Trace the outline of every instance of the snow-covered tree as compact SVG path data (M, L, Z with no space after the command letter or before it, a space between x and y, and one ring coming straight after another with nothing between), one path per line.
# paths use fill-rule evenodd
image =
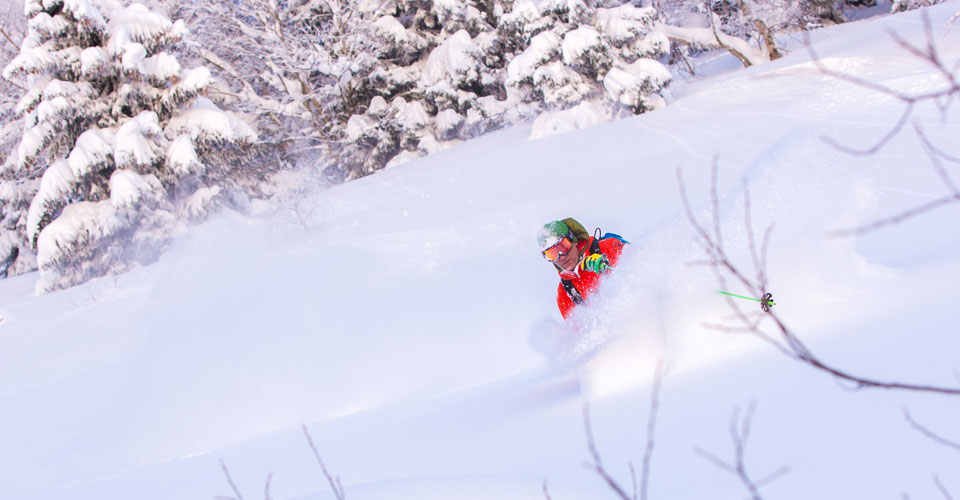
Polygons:
M36 179L32 181L0 176L0 260L6 258L14 248L24 247L25 240L21 237L24 218L30 202L29 193L35 190ZM23 94L26 88L26 79L7 80L0 78L0 166L10 158L10 153L16 146L22 131L22 120L16 112L17 96ZM23 14L23 3L19 0L11 0L0 5L0 67L5 66L18 54L20 45L26 35L27 29L26 19ZM8 271L11 275L35 269L34 260L28 251L21 256Z
M213 89L260 118L260 129L284 148L290 163L306 153L307 163L322 163L329 177L338 181L359 177L516 121L547 112L564 112L554 123L594 123L598 118L650 111L663 103L659 95L671 78L665 63L675 45L704 49L724 49L736 54L747 66L779 57L776 35L790 29L804 29L838 14L843 0L709 0L645 1L603 0L394 0L387 2L332 0L277 2L273 0L237 0L228 4L211 0L179 0L177 12L197 20L199 45L196 51L227 85ZM587 100L599 106L578 106Z
M735 55L746 67L781 57L783 49L778 44L779 37L786 33L819 28L825 25L844 23L847 19L846 12L855 9L875 5L875 0L710 0L673 0L669 1L655 1L664 32L677 44L682 44L690 51L724 49Z
M891 11L893 13L903 12L937 4L942 3L944 0L892 0Z
M25 8L30 28L18 54L4 69L4 78L27 78L29 88L17 105L25 120L21 141L2 171L7 178L40 179L23 223L23 237L35 253L41 277L37 290L48 291L156 259L181 220L196 219L221 206L242 204L243 196L232 179L244 165L239 147L254 149L255 132L244 121L222 110L202 95L213 79L205 67L183 68L173 52L187 32L185 25L136 3L125 6L112 0L27 0Z

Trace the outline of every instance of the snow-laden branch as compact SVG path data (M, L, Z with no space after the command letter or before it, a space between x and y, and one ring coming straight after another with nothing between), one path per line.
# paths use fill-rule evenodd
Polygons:
M680 27L662 23L658 23L655 28L667 35L672 42L685 44L700 48L722 49L726 50L736 57L746 67L765 62L770 60L763 52L752 46L746 40L724 33L718 29L710 28L698 28Z

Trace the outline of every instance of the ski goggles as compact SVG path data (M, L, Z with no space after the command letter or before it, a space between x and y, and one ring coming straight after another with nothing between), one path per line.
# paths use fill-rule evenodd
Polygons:
M553 245L542 251L543 258L551 262L557 262L561 256L565 255L571 251L573 244L571 239L567 237L563 237Z

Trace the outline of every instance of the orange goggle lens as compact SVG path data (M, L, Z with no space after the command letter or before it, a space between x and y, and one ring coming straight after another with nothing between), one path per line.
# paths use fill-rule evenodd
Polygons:
M562 255L569 253L572 247L572 241L568 238L565 237L560 239L557 243L547 249L543 250L542 254L546 260L553 262L557 261Z

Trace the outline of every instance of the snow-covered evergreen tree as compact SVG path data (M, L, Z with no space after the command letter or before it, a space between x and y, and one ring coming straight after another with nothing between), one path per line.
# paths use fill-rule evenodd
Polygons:
M0 259L6 258L14 248L18 250L27 242L22 238L25 215L30 203L30 195L39 179L31 181L0 175ZM0 78L0 166L5 163L16 146L22 133L22 120L16 111L17 102L26 89L26 80L22 78L10 80ZM26 35L27 29L26 19L23 14L23 3L19 0L11 0L0 6L0 67L6 66L19 52L19 47ZM35 261L31 252L23 251L24 255L16 261L11 268L7 270L10 275L17 274L35 269Z
M553 131L657 108L663 103L659 92L669 83L668 56L678 45L688 50L723 49L738 55L745 66L777 58L776 34L842 20L845 0L714 0L641 1L612 0L392 0L388 2L329 0L278 2L271 0L236 0L228 4L211 0L179 0L179 11L202 19L199 53L229 86L222 91L236 96L235 104L259 116L264 130L294 158L307 151L309 160L322 163L329 177L339 181L356 178L502 126L546 112L560 114L542 119Z
M941 0L892 0L891 11L892 13L903 12L944 2Z
M60 288L156 259L181 220L198 218L220 206L241 204L243 197L230 179L243 164L237 151L257 138L251 127L201 95L213 80L206 67L183 68L172 51L187 32L182 20L175 22L137 2L126 6L112 0L27 0L25 9L30 28L18 54L4 69L5 78L26 77L30 87L17 106L25 118L23 135L11 160L4 165L4 176L25 179L41 177L23 224L24 240L35 252L41 275L38 291Z
M374 12L373 26L380 60L384 65L373 82L370 104L349 119L346 135L353 157L363 161L352 170L368 174L393 157L392 165L444 147L452 143L543 112L571 109L586 99L604 103L591 109L591 116L614 116L621 112L639 113L653 109L662 101L657 94L670 80L669 70L656 60L669 52L669 40L654 29L655 11L625 4L612 8L596 8L592 2L551 0L535 4L529 0L474 2L434 1L390 3Z

